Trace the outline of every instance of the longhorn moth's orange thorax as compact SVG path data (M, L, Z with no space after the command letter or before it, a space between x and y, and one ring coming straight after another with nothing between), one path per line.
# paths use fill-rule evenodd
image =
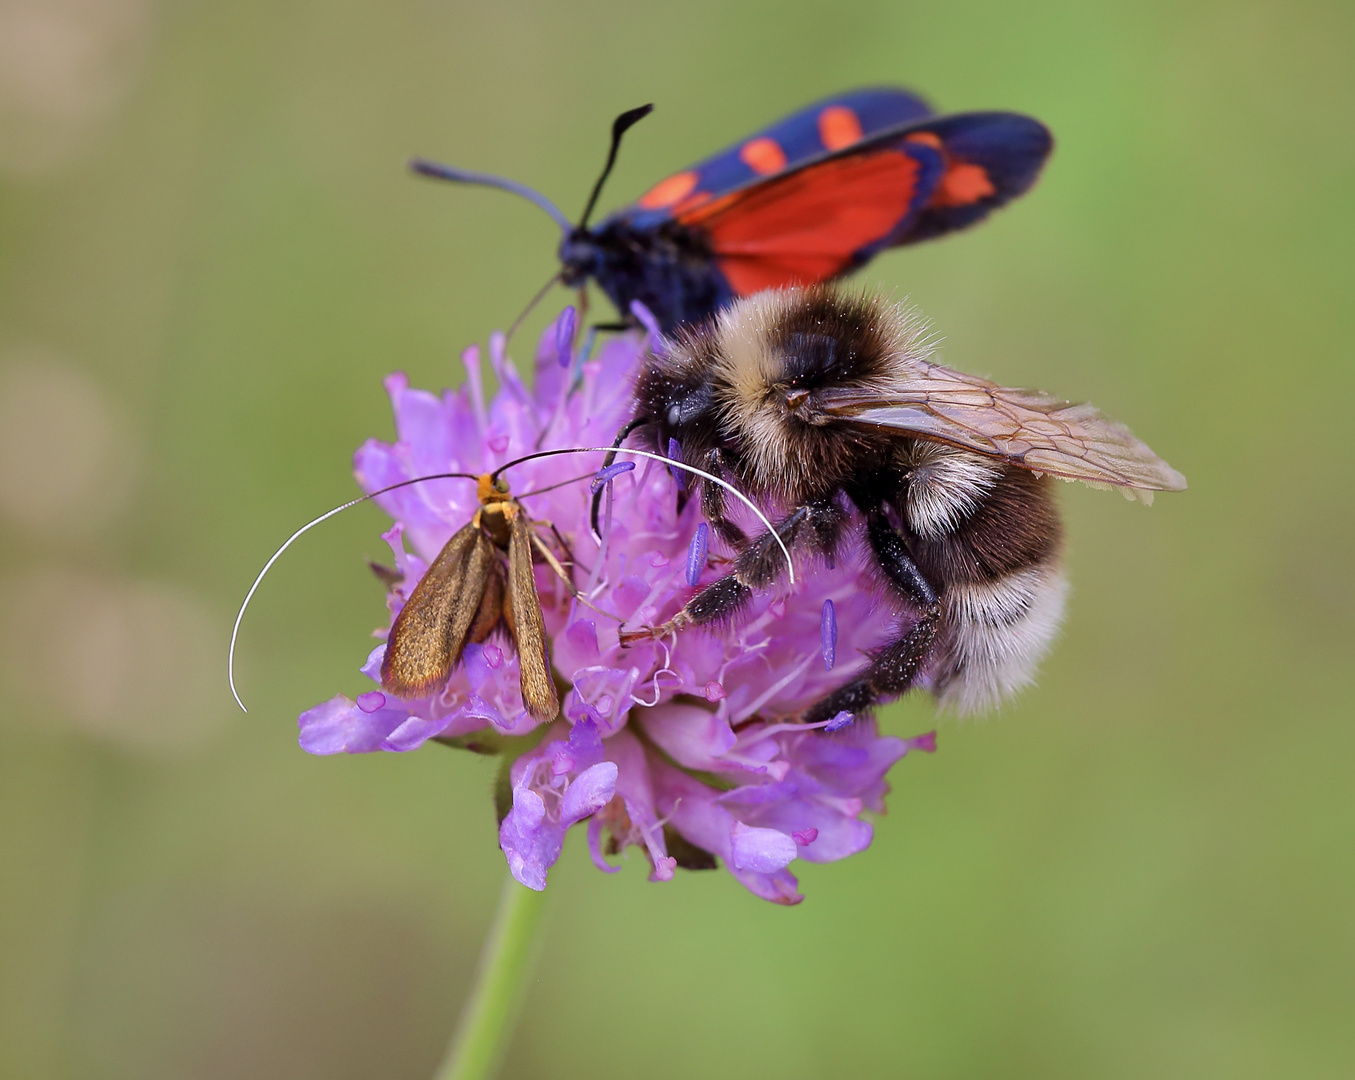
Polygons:
M501 478L496 479L492 473L484 473L479 476L477 483L477 497L482 504L488 505L510 501L511 497L507 482Z

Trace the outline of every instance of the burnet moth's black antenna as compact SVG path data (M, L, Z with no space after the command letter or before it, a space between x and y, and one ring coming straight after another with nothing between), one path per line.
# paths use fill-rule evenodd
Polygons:
M547 213L565 234L585 229L603 186L615 163L621 139L628 129L654 109L652 103L623 112L613 123L611 139L607 161L593 188L583 213L577 226L547 197L524 184L498 175L457 168L417 157L410 160L409 168L420 175L453 182L493 187L523 197Z
M294 532L269 558L252 583L243 600L233 625L228 652L228 681L232 696L243 712L247 710L236 688L234 678L234 656L240 628L247 609L264 578L280 558L301 536L340 513L392 491L424 482L441 479L459 479L480 480L482 474L447 472L416 477L397 482L337 506L306 523ZM656 460L722 486L747 506L767 528L781 549L787 563L789 584L795 584L795 575L790 553L769 520L749 498L726 481L700 469L645 450L611 447L586 447L543 450L517 458L497 468L487 475L496 483L503 472L511 468L537 459L583 453L602 453L614 456L618 452ZM522 495L526 497L549 490L544 488ZM599 474L587 474L576 479L582 480Z
M521 196L547 213L565 233L570 232L574 228L573 224L559 208L545 196L524 184L497 175L461 169L420 158L412 158L409 163L409 169L421 175L454 182L493 187Z
M409 161L409 168L420 175L453 182L493 187L523 197L547 213L566 236L584 232L605 183L614 166L622 137L627 130L654 109L651 103L624 112L614 120L608 154L604 168L595 183L578 224L574 225L550 199L526 185L498 175L463 169L416 157ZM557 272L542 287L510 325L504 340L510 340L527 316L562 277L562 272ZM581 290L580 310L586 311L586 290Z
M619 115L613 122L610 145L606 163L593 188L576 228L580 232L585 230L603 187L615 163L622 138L628 129L653 111L654 105L650 103L629 110Z

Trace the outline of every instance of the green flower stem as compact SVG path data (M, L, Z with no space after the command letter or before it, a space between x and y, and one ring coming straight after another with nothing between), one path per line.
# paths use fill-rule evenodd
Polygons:
M496 1073L504 1055L527 979L534 965L545 895L523 886L510 876L504 884L495 918L481 956L472 993L464 1009L446 1055L433 1080L487 1080Z

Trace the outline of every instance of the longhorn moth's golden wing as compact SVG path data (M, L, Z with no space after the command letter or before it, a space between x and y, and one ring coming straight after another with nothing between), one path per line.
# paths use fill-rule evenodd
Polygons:
M512 520L508 557L508 606L511 613L511 623L519 657L521 690L526 707L532 717L541 722L549 722L559 714L559 702L551 670L543 615L535 581L532 555L533 547L532 522L520 508Z
M489 611L477 619L486 599L502 601L502 586L490 591L490 580L500 573L493 544L474 520L453 535L422 577L391 628L381 671L383 687L397 696L407 698L422 697L443 685L458 661L472 630L488 619L492 627Z

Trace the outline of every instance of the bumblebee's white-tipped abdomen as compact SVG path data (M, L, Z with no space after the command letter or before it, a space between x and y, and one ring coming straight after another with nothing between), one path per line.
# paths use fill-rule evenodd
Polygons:
M988 710L1034 681L1037 668L1054 641L1063 617L1070 585L1059 565L1045 565L1016 570L994 581L953 586L942 599L948 633L941 645L933 683L933 691L942 707L964 714Z

